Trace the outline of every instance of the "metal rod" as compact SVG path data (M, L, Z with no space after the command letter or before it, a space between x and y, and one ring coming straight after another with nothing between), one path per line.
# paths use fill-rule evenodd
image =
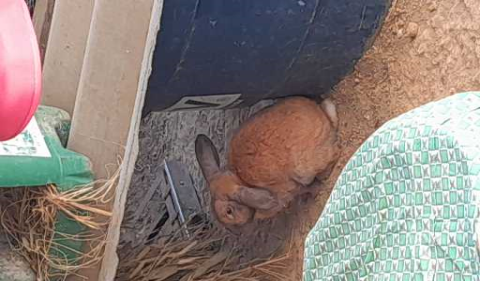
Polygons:
M166 160L164 158L164 165L170 187L170 192L179 215L179 219L181 224L181 227L183 227L188 238L190 235L188 229L186 226L186 220L182 211L177 193L175 187L173 183L173 177L172 179L171 173Z

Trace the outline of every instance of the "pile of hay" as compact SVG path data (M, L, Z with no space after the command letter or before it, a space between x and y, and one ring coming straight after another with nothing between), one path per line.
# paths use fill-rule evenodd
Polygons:
M111 214L101 207L111 200L112 191L117 182L116 177L111 180L80 187L61 193L54 185L26 188L8 188L0 189L0 223L9 240L12 249L25 258L37 275L37 280L65 280L68 276L75 275L78 270L96 264L102 259L107 236L103 230L110 220ZM289 252L271 256L267 258L246 261L242 247L237 244L236 239L208 223L203 222L188 229L189 236L182 235L186 229L180 229L176 234L161 239L139 251L130 251L121 261L117 277L118 281L164 281L221 281L288 280L284 274L289 257ZM79 222L86 230L74 235L64 233L55 228L56 220L60 212L70 219ZM63 240L81 241L90 247L84 247L85 252L80 252L69 248L58 242ZM62 253L62 251L73 251L79 255L73 260L51 252Z
M233 239L209 224L204 223L189 229L190 236L181 235L181 231L172 236L158 241L153 245L146 246L142 251L136 252L132 250L132 254L128 255L121 260L116 280L121 281L168 281L243 281L266 280L288 280L287 276L280 272L285 272L286 264L289 257L288 253L270 257L265 259L255 260L242 263L242 249L231 243Z
M111 199L112 191L116 184L116 176L110 180L101 183L97 182L87 186L83 186L61 193L54 185L26 188L8 188L0 189L0 209L1 215L0 220L3 230L7 234L11 247L27 260L37 275L37 280L63 280L82 268L88 267L100 261L104 250L106 235L104 231L99 231L108 224L111 214L101 208ZM78 222L84 226L84 232L73 235L64 233L55 228L56 219L61 211L67 218ZM89 245L84 252L68 248L57 241L67 240L81 241ZM73 260L62 257L62 253L67 251L74 252L79 255Z

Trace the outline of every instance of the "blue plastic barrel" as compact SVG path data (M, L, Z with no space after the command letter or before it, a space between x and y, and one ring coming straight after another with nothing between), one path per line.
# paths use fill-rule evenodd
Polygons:
M160 30L154 55L153 68L147 92L144 114L154 111L217 108L250 105L262 99L282 97L294 95L313 96L327 93L343 78L352 71L355 64L368 48L381 25L390 5L390 0L204 0L165 0Z

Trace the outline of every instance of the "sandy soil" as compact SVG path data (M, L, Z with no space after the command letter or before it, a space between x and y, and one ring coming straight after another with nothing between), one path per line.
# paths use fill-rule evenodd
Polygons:
M399 0L394 2L392 8L383 28L371 49L357 65L356 70L338 86L332 96L336 104L341 121L340 130L340 137L342 149L342 156L328 183L328 190L333 187L335 180L350 157L368 136L388 120L418 106L459 92L480 90L480 6L477 0ZM296 267L290 280L301 280L304 236L316 221L329 195L328 191L319 196L315 205L304 216L305 220L302 228L296 236L292 263Z

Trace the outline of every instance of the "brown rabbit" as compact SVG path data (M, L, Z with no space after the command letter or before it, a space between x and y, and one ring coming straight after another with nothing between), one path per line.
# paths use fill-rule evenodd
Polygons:
M219 166L219 156L212 142L204 135L198 135L195 145L197 158L210 189L212 200L212 207L219 221L227 227L240 226L254 219L271 218L284 209L296 195L307 193L315 194L319 186L318 181L328 177L337 159L338 149L336 138L337 117L334 105L330 100L324 100L320 105L312 100L300 96L282 100L270 107L263 110L242 125L229 144L227 168L222 171Z

